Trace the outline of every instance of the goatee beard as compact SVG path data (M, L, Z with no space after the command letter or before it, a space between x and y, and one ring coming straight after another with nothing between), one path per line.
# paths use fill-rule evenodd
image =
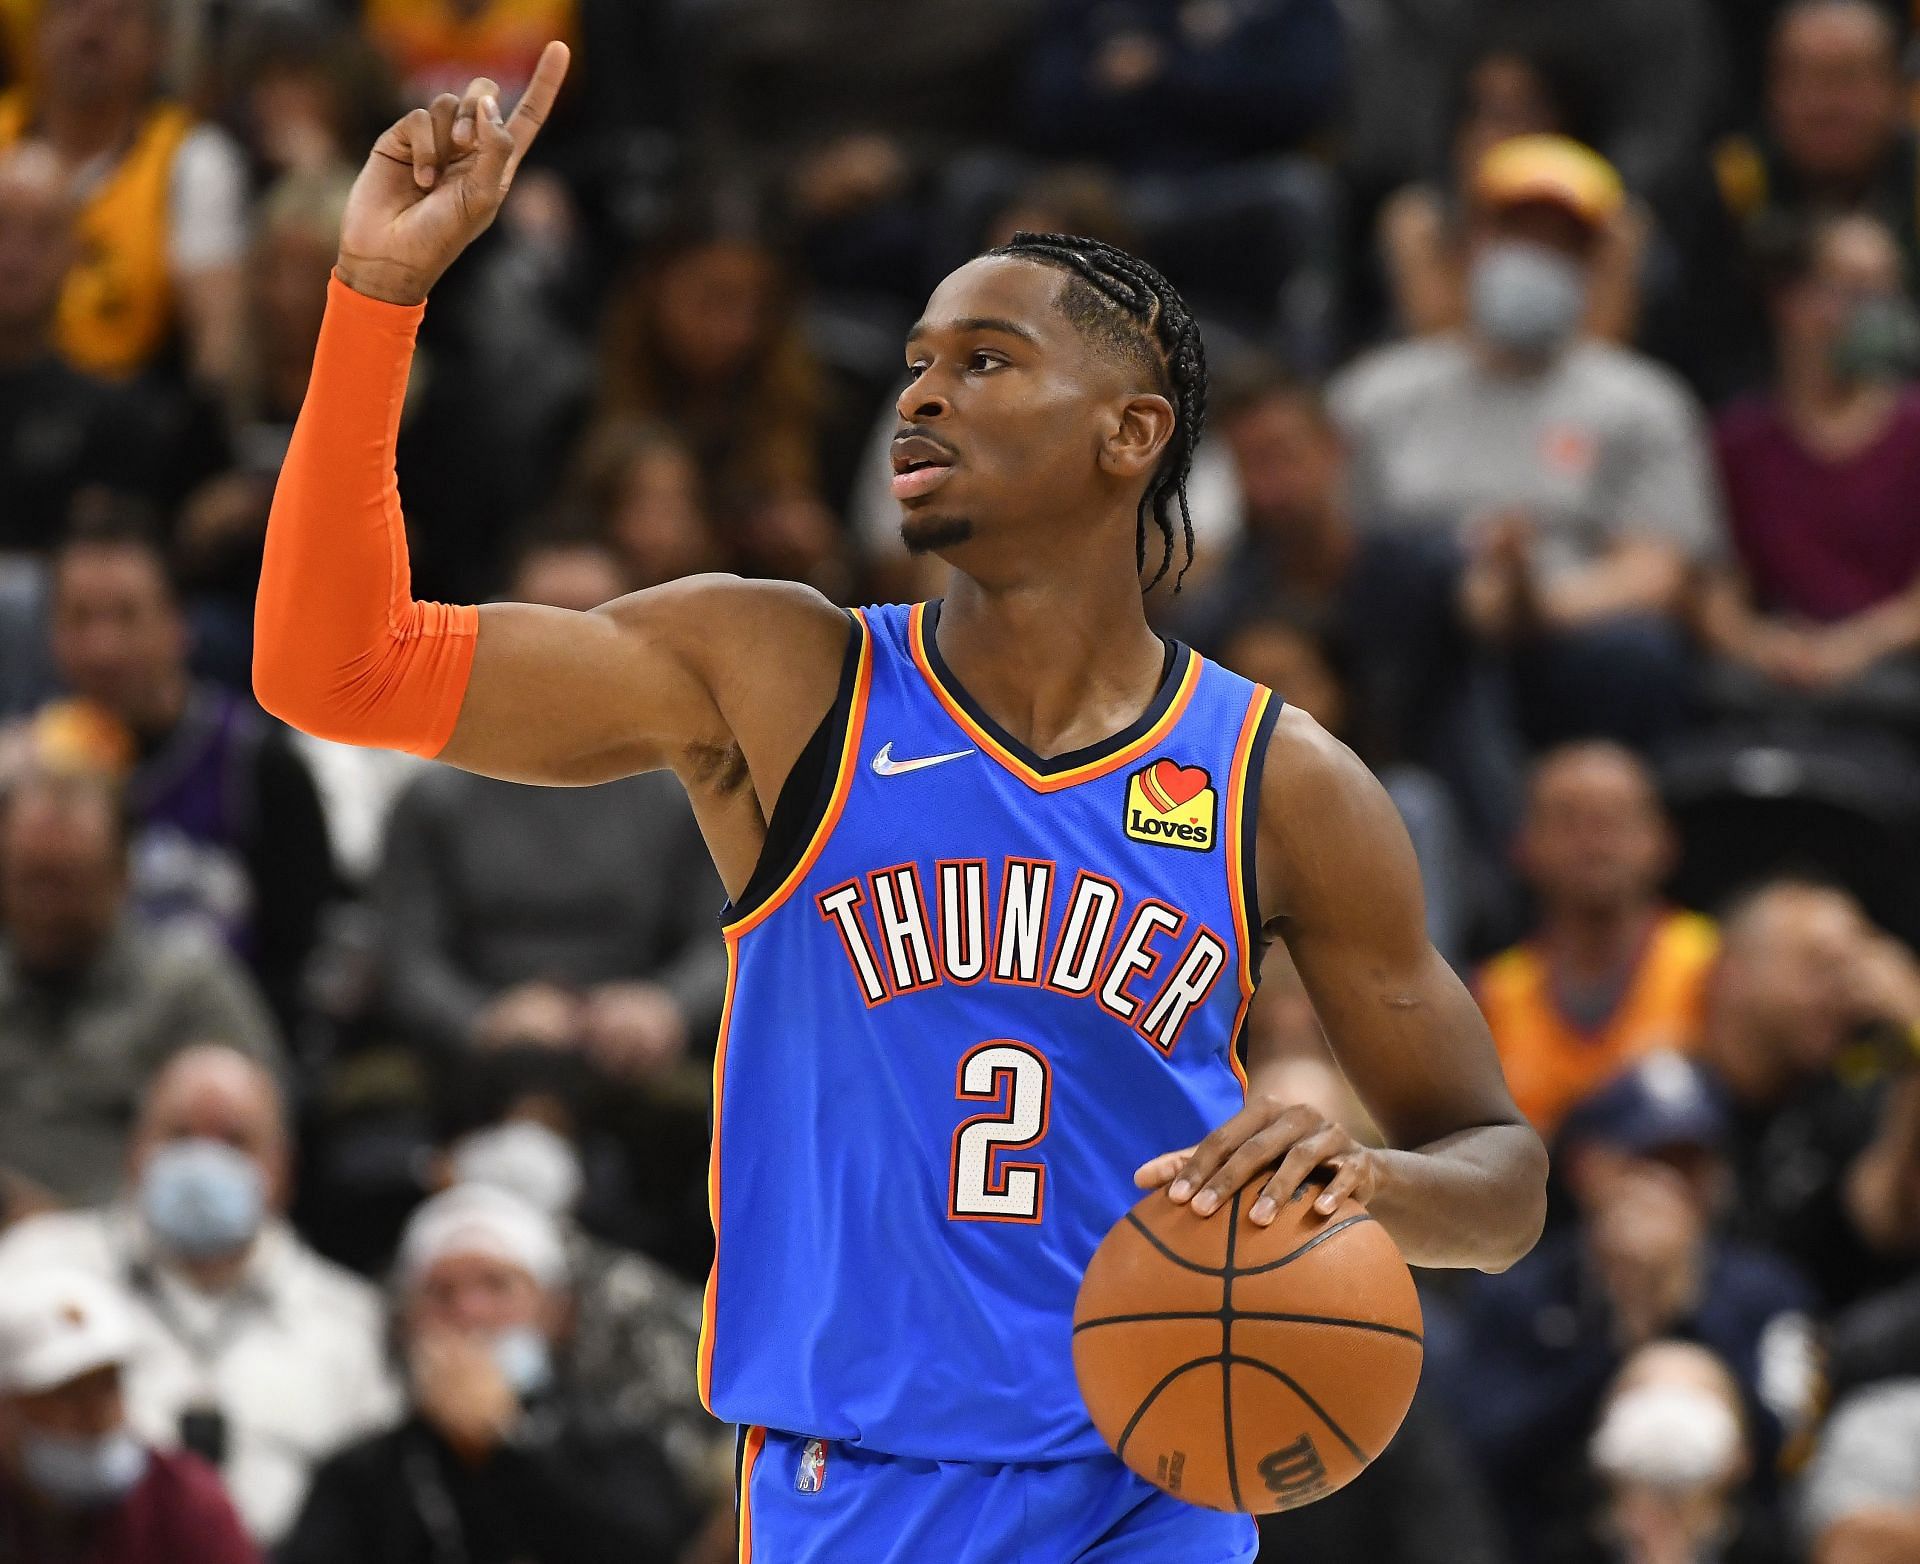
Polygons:
M925 517L906 516L901 522L900 537L911 555L921 556L964 543L972 537L974 530L973 522L967 517L934 515Z

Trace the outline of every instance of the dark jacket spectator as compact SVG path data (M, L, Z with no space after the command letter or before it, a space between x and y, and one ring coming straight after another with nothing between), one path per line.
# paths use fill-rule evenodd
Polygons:
M282 1023L290 1027L299 1007L303 977L323 908L337 891L337 879L319 797L285 729L233 694L190 677L185 619L163 555L154 541L118 520L69 536L55 556L51 590L52 645L61 676L74 693L111 713L131 733L135 754L127 791L134 822L133 889L135 904L150 918L181 916L200 922L248 962Z
M1904 1063L1920 1012L1920 963L1899 943L1873 926L1850 895L1831 886L1787 880L1769 883L1737 901L1722 918L1723 955L1713 980L1697 1056L1724 1090L1733 1117L1729 1157L1738 1192L1731 1211L1735 1232L1788 1258L1818 1284L1829 1306L1841 1307L1907 1277L1920 1246L1920 1074L1876 1061Z
M72 367L57 356L52 335L60 291L76 246L75 209L52 156L36 147L0 154L0 496L0 553L42 550L52 543L71 516L76 495L90 483L150 491L155 487L158 464L137 394Z
M1339 7L1330 0L1228 0L1218 3L1142 0L1116 6L1108 0L1050 0L1028 63L1025 115L1029 141L1038 151L1097 160L1129 173L1195 169L1268 155L1292 148L1329 124L1341 105L1347 59Z
M1570 1115L1555 1158L1579 1208L1578 1220L1549 1233L1532 1253L1504 1274L1473 1278L1461 1296L1458 1335L1430 1331L1430 1352L1471 1444L1492 1481L1520 1556L1532 1558L1544 1526L1576 1504L1586 1478L1585 1444L1608 1385L1634 1348L1666 1336L1708 1346L1731 1369L1754 1427L1757 1470L1767 1471L1785 1440L1808 1425L1818 1387L1809 1317L1816 1298L1808 1282L1770 1252L1716 1235L1716 1207L1727 1182L1721 1154L1729 1125L1709 1078L1679 1054L1650 1054Z
M458 1186L420 1208L403 1237L398 1265L413 1411L397 1429L350 1448L323 1467L279 1564L436 1564L452 1556L479 1564L671 1564L699 1520L652 1435L636 1426L597 1418L555 1391L552 1356L568 1288L563 1245L556 1227L533 1207L495 1188Z

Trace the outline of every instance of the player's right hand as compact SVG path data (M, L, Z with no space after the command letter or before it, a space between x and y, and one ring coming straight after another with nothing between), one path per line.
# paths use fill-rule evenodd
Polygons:
M418 304L462 251L491 225L505 199L517 169L549 115L568 70L570 52L558 41L548 45L522 98L510 117L503 116L494 82L477 79L462 98L443 93L430 107L413 110L382 135L353 186L342 227L337 273L355 291L396 304Z

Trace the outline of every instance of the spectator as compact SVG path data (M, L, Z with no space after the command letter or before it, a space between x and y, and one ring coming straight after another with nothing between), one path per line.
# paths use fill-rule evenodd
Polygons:
M1703 1347L1682 1341L1661 1341L1639 1348L1613 1380L1589 1445L1589 1460L1604 1495L1591 1514L1577 1517L1543 1551L1540 1564L1787 1564L1791 1556L1768 1509L1759 1501L1751 1483L1753 1460L1739 1386L1725 1364Z
M81 203L81 250L66 283L57 325L61 350L77 368L124 377L158 364L178 330L190 374L207 387L228 385L241 343L239 271L244 243L244 168L232 143L214 127L195 124L187 109L156 95L162 32L158 0L62 0L41 10L31 86L0 99L0 147L31 140L53 152Z
M1168 606L1170 626L1202 647L1212 648L1239 623L1278 613L1316 628L1334 662L1347 674L1347 730L1372 764L1418 766L1440 777L1459 801L1474 838L1504 847L1517 816L1522 762L1510 719L1480 664L1460 616L1457 555L1450 541L1411 531L1357 527L1350 503L1349 450L1319 394L1268 362L1245 360L1222 371L1214 416L1245 504L1245 529L1197 586Z
M1826 1339L1829 1378L1835 1400L1861 1386L1883 1379L1920 1377L1920 1269L1892 1287L1871 1294L1832 1317Z
M647 1430L659 1439L684 1484L731 1504L731 1438L701 1404L695 1374L702 1307L699 1291L637 1248L606 1240L604 1233L626 1240L646 1218L625 1209L635 1204L636 1177L620 1146L602 1132L590 1083L552 1051L533 1049L488 1056L463 1075L462 1109L450 1123L443 1164L452 1181L503 1188L546 1214L560 1228L573 1287L568 1336L556 1359L556 1378L609 1417Z
M1815 1299L1807 1281L1772 1253L1719 1235L1729 1183L1725 1160L1729 1121L1709 1079L1680 1054L1646 1055L1568 1116L1555 1159L1579 1213L1505 1274L1471 1278L1460 1300L1461 1328L1457 1342L1429 1333L1430 1361L1453 1392L1465 1436L1475 1446L1502 1503L1519 1557L1536 1558L1548 1521L1576 1510L1586 1481L1584 1439L1594 1426L1607 1386L1634 1350L1662 1337L1681 1336L1711 1349L1731 1367L1755 1424L1756 1470L1767 1472L1784 1439L1806 1426L1817 1389L1809 1315Z
M1716 438L1736 562L1714 575L1701 620L1710 645L1761 684L1748 698L1775 705L1790 692L1849 692L1872 703L1876 691L1920 725L1920 530L1912 525L1911 497L1920 490L1920 391L1902 382L1920 363L1920 328L1903 298L1900 256L1888 231L1875 218L1851 215L1810 224L1782 258L1772 292L1776 366L1775 388L1730 408L1719 420Z
M1332 357L1339 302L1341 196L1323 163L1302 149L1332 121L1345 95L1347 60L1342 8L1332 0L1247 0L1231 5L1162 0L1115 6L1100 0L1047 0L1025 72L1024 145L1041 156L1090 159L1120 176L1131 216L1143 230L1145 250L1200 311L1307 368L1322 369Z
M68 522L77 493L89 483L150 487L156 475L147 435L125 393L65 363L56 355L53 333L63 281L76 251L75 210L53 155L38 147L0 154L0 494L0 554L44 550Z
M166 1058L192 1041L220 1040L263 1060L278 1057L272 1020L249 981L226 951L189 926L148 929L127 907L127 827L113 788L99 777L30 775L14 784L0 804L0 1160L69 1201L93 1203L111 1197L123 1163L123 1142L144 1084Z
M343 23L332 7L256 0L216 58L222 66L228 115L256 172L256 183L272 183L291 175L312 179L355 172L364 150L395 116L393 85L380 52L360 29ZM428 103L432 94L409 101Z
M373 895L383 921L391 1016L411 1037L456 1058L470 1048L534 1042L581 1051L612 1079L633 1083L657 1080L680 1067L690 1045L713 1032L724 987L724 954L711 928L723 898L690 811L669 775L648 774L588 789L544 790L437 767L420 775L397 802ZM513 582L515 600L584 609L619 594L623 580L606 550L572 545L530 549Z
M1699 1053L1734 1105L1732 1161L1740 1193L1735 1209L1741 1231L1795 1260L1835 1305L1846 1304L1901 1278L1920 1249L1920 1075L1909 1070L1911 1029L1920 1019L1920 964L1897 942L1874 927L1847 892L1817 883L1781 879L1738 899L1722 919L1722 955L1711 982ZM1850 1044L1864 1043L1870 1059L1878 1042L1899 1075L1871 1063L1844 1080L1836 1069Z
M793 299L794 282L755 225L718 209L688 216L658 242L616 295L605 331L604 412L665 421L677 430L695 454L703 485L735 553L785 553L804 578L838 549L838 529L820 501L822 396L820 372L807 346ZM798 548L779 549L777 538L792 533Z
M1275 613L1238 624L1220 648L1220 661L1227 667L1271 688L1343 741L1356 745L1370 762L1405 824L1420 866L1429 941L1452 965L1463 964L1473 899L1465 838L1458 812L1440 779L1421 768L1404 762L1384 762L1367 753L1365 743L1353 730L1347 681L1329 642L1304 623Z
M425 104L441 93L463 94L471 80L484 76L499 83L503 102L516 100L530 80L542 50L551 39L577 41L582 0L400 0L368 0L363 7L365 32L383 50L400 81L405 102Z
M1498 146L1477 169L1469 270L1469 323L1464 333L1384 348L1344 372L1332 389L1333 410L1353 449L1355 514L1363 526L1435 529L1471 554L1462 595L1479 634L1517 647L1514 669L1526 732L1538 744L1598 734L1646 745L1667 736L1684 717L1685 649L1676 618L1689 568L1712 555L1716 544L1715 502L1699 413L1677 382L1643 358L1608 344L1577 340L1599 236L1621 207L1621 188L1611 168L1583 147L1558 138L1521 137Z
M1224 164L1271 155L1299 145L1328 125L1340 105L1345 79L1344 37L1338 7L1329 0L1258 0L1232 7L1209 8L1161 0L1117 8L1098 0L1048 0L1028 64L1026 115L1030 141L1042 153L1098 159L1128 173L1213 171Z
M1748 228L1785 218L1811 219L1824 214L1858 211L1876 216L1896 238L1910 284L1920 277L1920 231L1914 196L1920 168L1901 69L1899 30L1888 9L1869 0L1794 0L1779 11L1773 28L1765 94L1765 132L1759 139L1734 139L1717 150L1716 167L1722 199L1733 217Z
M1402 187L1383 204L1378 221L1378 238L1395 322L1408 335L1423 336L1459 330L1467 321L1465 198L1482 158L1502 141L1518 136L1555 134L1590 143L1596 139L1585 83L1562 59L1546 52L1501 43L1474 57L1461 76L1444 182L1421 181ZM1630 341L1636 323L1640 267L1647 240L1647 217L1630 201L1624 201L1606 222L1596 249L1583 328L1586 334L1606 341Z
M578 451L569 488L572 506L602 532L621 565L627 589L637 590L719 567L723 552L710 522L701 474L686 442L667 424L623 419L592 430Z
M54 1271L9 1276L0 1287L0 1555L13 1564L258 1564L259 1555L246 1537L214 1473L195 1455L163 1453L143 1445L129 1427L121 1389L121 1375L134 1349L135 1327L124 1302L111 1287L83 1274Z
M1824 1431L1803 1484L1801 1521L1810 1544L1811 1564L1901 1564L1920 1555L1920 1379L1900 1379L1862 1390L1840 1403Z
M1641 1053L1690 1047L1698 1034L1717 938L1709 920L1662 904L1659 889L1673 866L1676 845L1650 773L1637 757L1614 744L1593 742L1567 746L1540 759L1534 770L1515 855L1537 906L1536 931L1526 940L1483 966L1475 986L1516 1102L1545 1137L1553 1135L1568 1109Z
M250 685L254 595L273 488L304 396L318 336L350 178L333 170L290 175L275 183L260 202L246 281L247 340L227 412L233 438L233 466L196 489L181 506L171 548L191 630L194 672L230 688L245 689Z
M423 1205L405 1230L397 1262L401 1346L408 1368L412 1407L399 1427L343 1451L322 1469L279 1564L432 1564L451 1555L485 1564L671 1564L698 1519L651 1437L635 1427L609 1424L571 1403L553 1377L569 1297L564 1249L553 1223L525 1203L497 1189L466 1184Z
M300 986L322 908L335 892L335 872L314 785L281 727L228 691L194 680L188 671L186 627L166 559L157 544L132 524L115 522L65 538L53 559L52 644L60 672L72 691L113 713L132 732L138 756L127 787L138 828L133 864L135 898L146 916L190 915L205 923L249 962L278 1017L290 1028L299 1009Z
M386 1422L396 1406L387 1372L380 1302L373 1288L315 1255L284 1220L294 1160L285 1108L273 1077L256 1062L223 1046L198 1046L176 1055L148 1085L127 1160L129 1187L123 1203L29 1220L0 1239L0 1271L81 1271L127 1287L139 1344L124 1373L130 1421L157 1448L189 1448L219 1469L252 1536L264 1547L278 1542L293 1521L315 1466L339 1447Z
M916 9L912 30L900 32L886 0L704 0L688 9L693 55L705 69L704 88L692 101L703 158L711 164L762 170L778 182L807 258L806 272L821 289L894 314L918 307L931 220L922 185L965 149L1003 144L1014 119L1022 52L1039 0L932 0Z

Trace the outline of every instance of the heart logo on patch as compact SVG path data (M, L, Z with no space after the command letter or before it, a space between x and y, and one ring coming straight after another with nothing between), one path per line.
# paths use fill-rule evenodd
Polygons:
M1197 767L1181 767L1170 759L1161 759L1150 768L1144 780L1149 799L1161 813L1169 813L1192 799L1209 786L1209 777L1204 769Z

